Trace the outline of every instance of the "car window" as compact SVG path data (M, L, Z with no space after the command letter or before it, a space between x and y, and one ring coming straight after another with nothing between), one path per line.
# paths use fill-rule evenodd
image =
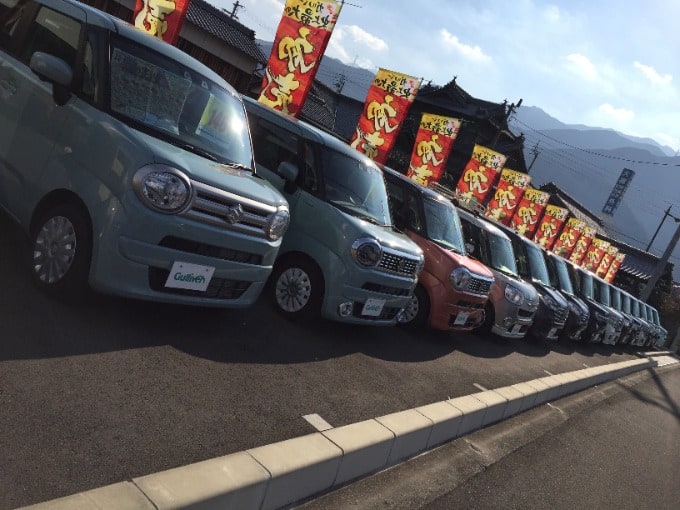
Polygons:
M296 135L260 117L249 113L248 115L256 161L258 165L275 172L281 162L287 161L293 163L298 164L298 155L299 137Z
M28 64L32 55L38 51L48 53L60 58L73 69L75 65L82 26L80 22L45 6L41 6L28 30L24 39L19 57L22 62Z
M29 15L27 5L30 3L26 0L0 0L0 47L10 51L15 37L17 28L24 15Z

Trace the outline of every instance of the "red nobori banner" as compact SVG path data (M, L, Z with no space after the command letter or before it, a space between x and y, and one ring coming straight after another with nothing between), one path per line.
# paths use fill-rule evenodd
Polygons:
M476 199L479 203L483 203L493 186L507 158L505 155L479 145L475 145L473 151L471 158L465 167L461 176L457 184L456 191L465 199Z
M494 219L508 226L517 206L519 203L525 190L529 185L531 181L531 177L527 174L505 168L501 172L494 196L489 203L485 212L486 216Z
M595 236L595 230L588 226L584 226L580 237L577 239L575 247L570 255L569 260L578 265L581 265L592 242Z
M447 117L425 113L422 117L415 141L408 171L407 176L425 187L431 182L438 182L441 177L453 145L461 126L461 121L456 118Z
M521 234L531 239L536 231L538 225L538 221L546 206L550 197L549 193L543 192L534 188L529 187L525 191L522 198L515 211L510 222L510 227Z
M569 210L567 209L552 205L547 205L544 214L534 235L533 240L548 250L551 249L558 237L558 234L562 228L569 214Z
M620 252L615 255L614 260L610 266L604 279L608 282L612 283L625 258L625 254Z
M610 244L610 243L599 238L595 237L587 251L581 265L585 269L594 273L596 272Z
M174 45L178 39L180 31L186 15L190 0L136 0L135 8L133 12L133 23L135 27L169 43Z
M614 246L610 245L605 252L601 261L596 271L596 275L604 279L619 250Z
M301 111L310 89L319 66L319 62L324 53L340 12L342 3L330 0L325 1L315 0L286 0L282 17L279 24L263 79L258 101L284 113L297 117Z
M368 92L363 111L351 140L351 146L375 161L379 163L385 164L390 151L396 140L401 124L418 92L422 80L403 74L383 69L379 69Z
M563 228L562 231L551 249L554 253L565 258L570 257L575 247L577 242L581 235L585 226L584 222L576 218L569 218Z

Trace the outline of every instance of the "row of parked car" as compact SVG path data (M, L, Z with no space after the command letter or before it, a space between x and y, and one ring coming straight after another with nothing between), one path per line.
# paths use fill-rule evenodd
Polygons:
M449 331L488 331L502 336L560 338L644 345L662 337L656 310L500 225L455 206L449 198L421 186L390 169L382 168L335 136L240 95L219 76L183 52L107 14L71 0L0 0L0 204L31 236L31 271L38 286L57 296L77 296L91 289L128 297L211 307L250 307L265 289L281 313L290 317L320 315L328 319L359 324L429 327Z
M664 343L667 331L659 324L658 310L592 273L549 251L501 223L461 206L453 195L446 196L425 188L390 168L383 168L397 228L402 230L419 244L425 253L425 268L421 274L410 305L399 321L404 325L426 325L441 330L472 330L490 332L504 337L521 338L528 335L549 340L563 340L649 346Z

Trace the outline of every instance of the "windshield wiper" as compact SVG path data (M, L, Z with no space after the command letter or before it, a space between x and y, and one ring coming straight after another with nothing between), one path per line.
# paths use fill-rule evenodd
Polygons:
M355 218L356 217L363 220L378 226L385 227L389 225L384 225L374 218L370 216L367 215L355 214Z
M219 162L219 158L214 154L201 148L195 146L172 138L172 143L181 147L200 156L202 156L215 162Z
M222 165L233 169L246 171L250 172L254 172L254 169L246 165L240 163L232 162L228 162L226 163L222 163Z

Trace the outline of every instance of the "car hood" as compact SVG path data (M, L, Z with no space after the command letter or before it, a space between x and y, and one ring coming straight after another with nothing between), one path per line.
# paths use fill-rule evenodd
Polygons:
M565 294L564 295L568 302L578 308L581 314L585 313L589 313L589 309L586 303L580 298L574 295Z
M548 295L557 303L562 307L565 308L569 305L562 293L554 289L539 282L534 282L534 285L539 293L539 294L544 295Z
M534 305L538 305L538 299L539 301L538 293L534 286L530 284L518 277L511 276L492 268L491 270L493 273L497 283L504 286L510 284L516 287L523 292L527 301Z
M287 205L287 201L279 191L266 180L246 171L234 169L210 160L140 131L136 131L137 136L145 142L154 157L154 162L168 165L184 172L192 179L244 197L274 206Z
M380 226L352 215L339 209L335 206L334 209L343 218L336 220L347 222L352 227L349 229L345 228L345 235L357 237L368 236L375 239L384 247L392 249L414 257L424 259L423 250L411 239L407 235L396 230L390 226ZM355 230L355 233L350 232L351 229Z
M468 256L443 247L411 230L407 230L406 235L416 243L424 251L427 267L431 263L443 268L447 274L453 269L459 267L467 268L470 272L479 276L487 278L494 278L493 273L483 264L477 260L469 257Z

